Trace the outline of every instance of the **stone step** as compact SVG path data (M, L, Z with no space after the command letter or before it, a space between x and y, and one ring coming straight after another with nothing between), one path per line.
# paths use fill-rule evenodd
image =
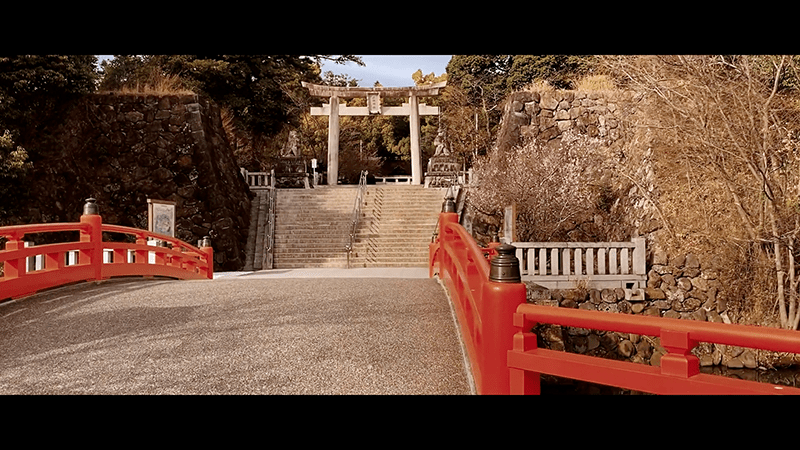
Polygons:
M367 186L359 220L359 227L353 243L354 251L350 254L351 266L372 267L427 267L428 261L429 243L439 215L445 191L425 189L420 186L388 187ZM349 243L353 205L357 191L352 187L341 188L306 190L278 190L274 260L274 268L305 267L347 267L347 255L343 247Z
M378 248L372 247L354 246L353 252L358 254L406 256L407 255L427 255L429 250L427 247L410 247L406 246L391 248ZM345 252L345 245L326 247L298 246L280 246L274 250L273 255L285 255L289 256L294 255L298 256L312 254L336 254Z
M437 222L421 221L383 221L381 218L368 221L359 221L359 230L370 230L376 232L413 230L419 230L426 229L432 232ZM298 228L315 230L321 233L327 233L326 227L340 228L343 227L351 227L353 223L349 220L312 220L308 219L289 221L279 219L276 223L276 227L283 227L287 229L296 229Z
M339 256L332 256L324 255L316 257L296 258L275 258L274 263L276 267L280 266L284 266L292 264L313 264L338 263L347 262L347 254ZM428 257L413 257L381 258L368 258L361 256L351 256L350 263L361 264L369 263L374 264L411 264L428 265Z
M312 250L335 249L343 249L350 242L346 240L329 242L318 241L276 240L274 251L284 251L288 250L299 251L307 249ZM355 241L353 245L353 249L368 249L378 251L427 251L430 241L389 242L380 244L364 241Z
M416 255L428 253L428 247L420 246L373 247L360 245L354 245L354 252L367 252L373 254L384 254L388 255L411 254ZM296 255L311 253L333 253L344 252L344 245L322 246L299 246L295 244L280 246L274 250L274 254L298 254Z

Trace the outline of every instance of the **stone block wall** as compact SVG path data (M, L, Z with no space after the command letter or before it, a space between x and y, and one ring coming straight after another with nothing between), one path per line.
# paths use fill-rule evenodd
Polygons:
M703 321L730 323L724 287L717 279L718 261L701 261L692 253L668 255L660 248L659 241L665 231L653 201L657 202L659 193L655 186L650 143L654 136L647 128L633 126L643 118L642 96L628 92L522 91L511 94L504 104L504 113L495 146L496 151L507 151L529 139L535 138L548 145L555 145L566 130L600 139L608 168L603 179L587 181L608 186L617 194L609 215L618 217L608 240L624 241L639 236L646 237L648 278L643 301L626 300L623 289L587 290L549 290L529 285L529 301L553 306ZM556 326L541 326L539 332L543 344L551 348L658 365L664 351L657 338ZM731 368L754 368L762 364L766 353L747 349L702 343L694 351L703 366L719 366ZM795 363L790 356L782 365Z
M607 93L558 90L559 91L521 91L511 94L506 101L503 119L495 147L502 151L519 144L522 138L536 138L546 142L559 138L564 131L571 130L577 133L604 139L607 147L616 148L622 146L620 140L625 137L624 126L630 115L636 113L634 94L627 92L611 92Z
M85 198L96 197L104 223L147 229L147 198L176 202L176 237L194 245L205 236L211 236L215 254L215 270L239 270L244 264L250 205L250 191L242 177L224 133L218 106L195 95L125 95L108 93L88 95L72 104L58 123L48 128L32 154L33 169L29 181L33 202L28 206L28 217L19 218L18 223L37 222L77 221Z

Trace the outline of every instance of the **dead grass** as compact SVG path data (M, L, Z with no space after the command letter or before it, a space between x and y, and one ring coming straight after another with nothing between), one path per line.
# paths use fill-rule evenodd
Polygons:
M145 82L137 82L132 85L126 85L119 89L113 92L124 95L138 94L151 95L192 95L197 93L185 87L183 80L177 75L167 75L157 70L152 72Z
M540 79L526 85L522 89L523 91L538 92L551 92L557 90L550 83L545 80Z
M617 90L617 89L612 79L606 75L590 75L576 81L576 91L585 92L612 92Z
M581 92L587 92L608 93L617 92L618 90L612 78L606 75L598 74L588 75L574 82L575 87L574 91ZM538 92L552 92L557 89L547 81L540 79L526 85L522 89L523 91Z

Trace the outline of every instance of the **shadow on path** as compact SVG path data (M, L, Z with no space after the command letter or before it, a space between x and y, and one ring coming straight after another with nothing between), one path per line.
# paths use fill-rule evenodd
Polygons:
M244 278L191 281L123 279L72 285L0 305L0 394L471 394L450 306L442 289L433 279L354 278L318 279L272 279Z

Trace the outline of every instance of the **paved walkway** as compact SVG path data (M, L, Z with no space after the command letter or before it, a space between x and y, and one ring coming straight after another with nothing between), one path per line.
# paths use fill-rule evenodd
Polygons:
M441 286L427 275L427 269L349 269L349 275L338 269L222 273L207 281L146 280L126 278L66 286L0 305L0 394L403 394L460 395L473 393L449 303Z

